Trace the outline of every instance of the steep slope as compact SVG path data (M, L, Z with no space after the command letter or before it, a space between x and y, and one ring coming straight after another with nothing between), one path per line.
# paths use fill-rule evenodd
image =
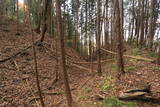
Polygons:
M16 23L12 19L1 16L0 25L0 60L7 59L19 52L21 53L12 58L7 61L1 63L0 66L0 101L0 105L10 107L16 106L33 105L38 104L36 103L39 99L37 93L36 83L34 69L32 52L32 48L30 48L26 50L26 47L30 46L32 44L31 41L31 35L30 30L27 25L20 24L20 35L16 35ZM39 70L41 86L44 94L44 98L47 105L47 107L52 106L62 100L64 105L64 96L65 96L63 92L64 87L61 78L58 77L58 81L56 82L55 83L56 74L61 77L60 74L61 67L60 64L60 54L59 49L60 47L58 41L57 44L57 55L56 52L56 42L53 38L48 35L47 35L45 39L45 43L41 46L36 46L38 61L38 70ZM71 88L74 94L74 91L82 82L85 77L85 76L89 74L82 69L77 68L73 62L83 61L79 55L73 49L66 47L67 69L68 74L69 72L69 81L71 85ZM40 37L38 34L34 33L36 39L37 41Z

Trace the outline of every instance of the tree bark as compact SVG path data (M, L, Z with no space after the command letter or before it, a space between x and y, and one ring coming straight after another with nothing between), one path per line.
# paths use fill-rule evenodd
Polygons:
M140 12L139 14L140 8L140 1L142 0L138 0L138 7L137 11L136 24L136 44L137 48L139 44L139 40L140 28L140 20L141 22L140 17Z
M45 105L42 94L41 89L39 78L39 74L38 69L37 59L36 50L34 42L35 41L34 36L34 34L32 28L31 18L30 14L30 10L28 11L29 13L28 12L29 18L29 24L31 32L32 38L32 46L33 52L34 62L34 66L36 77L36 83L38 91L39 96L40 98L41 106L44 107L45 107ZM29 0L28 3L29 5Z
M61 52L61 64L62 68L63 76L65 87L65 91L67 99L68 107L72 107L72 98L70 89L68 80L68 76L66 68L66 62L65 53L64 38L64 33L62 23L61 10L60 1L58 0L56 0L56 12L58 27L58 35L60 38Z
M132 12L133 10L132 15L133 15L132 18L132 28L131 33L130 44L131 44L133 40L133 36L135 27L135 11L134 7L135 1L133 0L132 3L133 1L132 6Z
M18 0L17 1L17 30L16 35L19 35L19 4Z
M145 0L142 0L141 3L140 7L141 5L141 23L140 28L141 32L140 37L140 42L139 43L141 47L144 45L144 4Z
M45 34L47 30L47 23L48 25L47 20L49 14L49 10L51 6L48 5L51 5L51 0L45 0L44 10L43 14L44 16L43 17L43 21L42 30L41 37L40 41L43 42L44 40Z
M149 29L147 37L148 37L148 46L151 51L152 49L153 42L155 31L155 27L157 26L155 26L157 18L156 19L155 14L158 14L156 13L155 12L156 8L155 10L156 6L156 2L157 4L156 0L151 0L150 10L150 14L149 25Z
M118 45L117 44L118 54L118 61L117 59L118 66L118 70L120 73L124 73L124 68L123 53L123 37L122 32L123 28L122 30L122 24L121 26L122 22L120 21L122 21L120 13L119 2L119 0L115 0L115 9L116 19L115 18L116 22L117 35L116 33L117 37Z
M98 54L97 52L98 56L98 71L99 75L102 75L101 66L101 54L100 47L101 43L100 40L101 42L101 37L100 24L100 11L101 11L100 7L101 3L100 2L102 1L98 0L97 1L97 44Z
M42 0L38 0L38 5L37 3L38 7L37 5L38 18L37 16L38 19L37 28L34 30L38 33L42 32L40 31L41 25L42 14L42 10L41 7L40 9Z
M110 1L106 0L106 6L105 10L106 14L105 27L105 33L104 31L105 37L105 48L108 49L109 45L109 22L108 18L109 20L108 15L108 10L109 6L108 8L108 2Z
M158 58L157 58L157 64L160 65L160 43L159 43ZM159 41L160 42L160 41Z

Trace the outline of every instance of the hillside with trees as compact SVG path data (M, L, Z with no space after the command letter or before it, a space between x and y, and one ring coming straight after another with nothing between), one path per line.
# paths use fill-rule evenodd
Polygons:
M160 22L160 0L0 0L0 107L159 107L160 105Z

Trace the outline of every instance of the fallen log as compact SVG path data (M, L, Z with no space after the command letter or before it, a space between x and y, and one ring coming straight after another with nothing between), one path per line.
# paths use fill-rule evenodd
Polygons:
M99 62L95 61L93 62L72 62L75 64L97 64ZM102 60L101 63L109 62L110 61L115 60L113 59L108 59L106 60Z
M140 93L135 93L134 95L126 97L119 97L119 100L126 101L132 101L143 102L147 103L160 104L160 98L156 98L152 96L147 94L148 93L143 92L145 93L141 92L138 92Z
M133 101L148 102L158 104L160 104L160 98L157 98L154 96L151 95L155 92L151 92L149 84L148 86L143 86L142 88L132 89L126 91L120 94L119 98L118 96L119 100L130 101L135 100Z
M81 63L76 63L74 62L69 60L70 58L71 57L66 57L66 64L69 66L73 66L78 68L81 69L88 71L91 71L91 69L89 69L83 66L78 65L76 65ZM52 54L53 52L52 56L55 52L50 49L49 50L46 46L45 48L51 52ZM53 58L58 58L56 56ZM92 71L94 71L93 69ZM97 72L96 70L95 72ZM59 57L59 56L58 55L58 57ZM67 59L68 59L68 60L67 61ZM87 63L88 63L88 62L87 61Z
M122 100L128 100L137 99L142 97L148 94L146 93L148 92L141 92L138 91L134 92L130 92L132 93L125 92L119 96L119 99Z
M120 93L122 94L118 97L121 99L132 99L141 97L145 95L149 95L151 93L150 86L149 84L143 85L145 84L141 85L140 84L139 88L135 88L124 91L126 92Z
M76 68L82 69L88 71L92 71L97 72L97 71L89 69L85 67L75 64L68 64L71 66L78 67Z
M143 61L154 62L154 60L147 58L140 57L138 56L124 55L122 56L126 57L138 60ZM103 48L100 49L108 53L116 55L118 54L115 52L110 51Z

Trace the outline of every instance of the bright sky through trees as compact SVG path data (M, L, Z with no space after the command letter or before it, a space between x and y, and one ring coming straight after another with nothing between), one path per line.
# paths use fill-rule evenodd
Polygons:
M23 4L24 2L24 0L18 0L20 1L18 2Z

